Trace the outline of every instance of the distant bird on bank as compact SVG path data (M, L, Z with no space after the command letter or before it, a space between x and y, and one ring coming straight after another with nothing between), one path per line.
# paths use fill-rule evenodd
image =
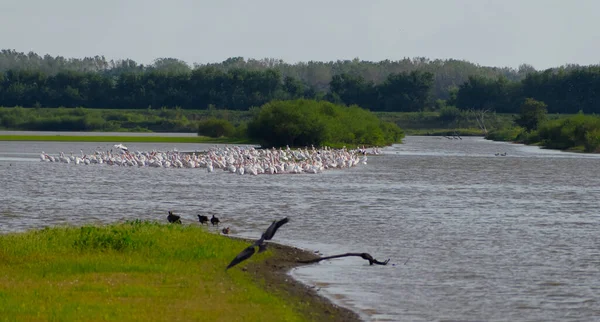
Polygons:
M230 227L225 227L227 228L223 228L222 231L223 234L228 235L230 232Z
M199 221L201 224L205 224L209 225L208 224L209 219L208 216L198 214Z
M262 252L266 250L266 244L263 242L266 240L271 240L274 236L277 230L283 225L289 221L288 217L278 221L274 221L261 236L261 238L257 240L250 246L246 248L235 257L230 263L227 267L226 270L236 265L249 258L256 252L255 247L258 246L259 248L258 253Z
M168 215L167 218L170 224L171 223L176 223L181 224L180 216L173 214L172 211L168 211Z
M220 222L219 218L217 218L213 213L211 220L210 218L211 223L213 226L217 225L217 227Z

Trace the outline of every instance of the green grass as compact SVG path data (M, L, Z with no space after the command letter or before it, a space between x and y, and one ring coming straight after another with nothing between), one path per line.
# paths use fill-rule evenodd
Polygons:
M519 127L514 127L510 128L501 129L496 131L492 131L486 135L486 139L495 141L516 142L519 136L524 134L524 129Z
M50 320L55 321L298 321L305 320L296 307L285 299L266 292L253 278L238 267L225 271L226 265L247 243L213 234L198 226L167 225L136 221L106 226L58 227L0 236L0 321ZM254 255L248 262L265 260L272 252Z
M214 138L202 136L192 137L172 137L150 136L86 136L52 135L0 135L0 141L58 141L81 142L153 142L176 143L216 143L239 144L249 144L249 141L244 139L220 138Z

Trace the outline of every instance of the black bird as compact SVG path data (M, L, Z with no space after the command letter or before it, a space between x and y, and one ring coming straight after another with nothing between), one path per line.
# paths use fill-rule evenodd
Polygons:
M266 240L271 240L274 236L277 230L283 225L290 221L287 217L283 219L278 221L274 221L261 236L261 238L257 240L250 246L245 249L235 257L227 267L226 270L249 258L256 252L255 247L259 248L258 253L262 252L266 250L266 244L263 242Z
M181 224L180 216L176 215L173 214L172 211L168 211L168 215L167 218L170 224L171 223L176 223Z
M238 254L231 262L227 267L226 270L249 258L255 253L255 245L251 245Z
M285 218L278 221L273 221L272 223L263 234L262 233L261 239L267 240L271 240L274 236L276 232L280 227L289 222L289 218Z
M215 216L213 213L211 220L210 218L211 223L213 226L215 225L219 226L218 225L220 221L219 218L215 217Z
M379 261L373 258L370 254L366 253L347 253L343 254L337 255L332 256L322 257L310 260L303 261L299 261L297 262L304 263L313 263L318 262L324 260L338 258L342 257L355 256L360 257L368 261L370 265L376 264L379 265L387 265L390 259L388 259L384 261Z
M199 221L201 224L205 224L205 222L208 226L208 220L209 222L208 216L198 214Z
M259 246L259 250L258 252L260 253L265 251L267 246L268 245L264 244L264 240L271 240L278 229L286 223L290 221L287 217L283 219L278 221L273 221L272 223L267 229L261 236L261 238L254 243L255 246Z

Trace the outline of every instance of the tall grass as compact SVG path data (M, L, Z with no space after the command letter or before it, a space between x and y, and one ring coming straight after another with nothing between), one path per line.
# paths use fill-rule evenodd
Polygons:
M221 321L299 321L305 319L297 311L294 304L286 303L285 299L265 292L250 276L239 269L224 270L229 261L247 245L243 242L212 234L197 226L165 225L156 223L136 221L99 227L94 226L50 228L23 233L0 235L0 320L18 321L33 320L82 321L178 321L182 320ZM260 260L271 255L267 252L253 256L250 261Z
M197 132L199 122L206 119L215 118L226 120L235 125L242 123L250 118L250 111L235 111L211 109L207 110L184 110L179 108L171 109L166 108L141 110L115 109L63 108L34 108L12 107L0 107L0 128L11 130L63 131L107 131L114 132L118 131L133 132Z

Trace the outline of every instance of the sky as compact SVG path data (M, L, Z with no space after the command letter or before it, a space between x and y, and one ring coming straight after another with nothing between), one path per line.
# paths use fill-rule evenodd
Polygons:
M587 65L600 63L600 0L333 0L161 0L0 0L0 48L70 58L103 55L108 59L131 59L147 65L157 58L176 58L192 63L220 62L230 57L275 58L291 63L302 61L331 61L357 58L370 61L389 60L418 57L467 60L484 66L511 67L515 68L524 63L543 69L569 64Z

